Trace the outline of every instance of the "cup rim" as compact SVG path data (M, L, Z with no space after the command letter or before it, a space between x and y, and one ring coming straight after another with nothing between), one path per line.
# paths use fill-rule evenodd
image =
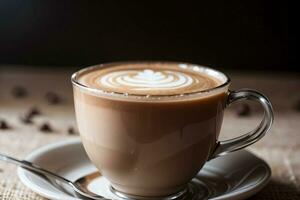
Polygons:
M186 62L166 61L162 61L145 60L141 61L127 61L111 62L100 64L94 65L80 69L72 74L71 79L72 84L82 89L93 93L94 94L103 95L107 97L111 97L113 96L126 98L130 97L134 97L138 99L146 98L149 99L173 98L174 97L192 96L202 94L206 94L223 88L229 85L231 81L228 75L220 71L207 66ZM137 94L118 92L114 92L102 90L98 88L93 88L83 84L79 82L78 77L81 74L88 71L93 70L97 68L104 68L111 67L119 65L128 64L136 64L138 63L154 63L171 64L186 65L196 67L208 74L213 73L223 76L225 79L224 83L215 87L204 90L202 90L177 94L167 94L153 95Z

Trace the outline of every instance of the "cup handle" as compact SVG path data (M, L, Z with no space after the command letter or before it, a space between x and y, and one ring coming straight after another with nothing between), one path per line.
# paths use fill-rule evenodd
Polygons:
M270 102L267 97L257 91L249 89L242 89L235 91L230 91L226 104L226 107L230 105L234 102L244 100L251 100L259 102L263 106L264 110L264 115L262 120L260 124L253 130L245 134L235 138L223 141L218 142L214 151L210 157L209 160L244 148L256 142L262 138L270 128L272 124L274 119L272 106Z

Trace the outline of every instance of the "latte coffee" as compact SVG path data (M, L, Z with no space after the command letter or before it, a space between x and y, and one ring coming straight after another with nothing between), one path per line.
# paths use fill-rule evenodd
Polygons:
M235 97L229 97L229 79L222 73L212 69L195 65L170 62L126 62L122 63L114 63L90 67L75 73L72 77L77 124L84 147L89 157L104 177L108 179L114 189L124 194L129 195L148 197L162 197L176 193L186 188L188 182L196 175L207 160L224 151L234 151L241 148L253 143L240 142L242 147L238 145L240 140L245 140L244 138L234 139L232 147L228 144L223 148L222 144L218 144L218 138L222 122L224 110L228 99L232 102ZM268 127L251 133L255 133L261 130L267 131ZM250 99L255 99L256 92ZM257 101L264 98L260 96ZM252 92L248 92L243 98ZM217 148L221 146L221 151ZM264 99L264 103L268 101Z
M78 82L84 86L93 89L97 89L102 92L98 93L75 87L74 94L77 120L82 141L89 157L104 176L108 178L114 188L122 192L145 196L161 196L171 194L180 190L198 171L207 159L216 142L216 138L219 133L222 120L226 92L222 90L207 96L187 97L187 93L194 93L211 89L224 83L224 77L213 76L196 66L173 63L127 63L112 65L105 67L95 67L81 73L78 77Z

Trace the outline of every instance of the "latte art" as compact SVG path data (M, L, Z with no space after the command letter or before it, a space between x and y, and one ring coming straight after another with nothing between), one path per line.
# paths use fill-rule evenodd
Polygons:
M208 75L204 71L202 72L199 67L195 66L184 65L184 67L180 65L172 63L134 63L130 64L125 64L101 68L102 67L92 69L83 74L79 78L79 82L85 86L101 90L105 92L112 93L132 94L139 95L178 95L206 90L217 86L221 83L218 79Z
M98 79L98 83L106 87L111 88L122 88L126 87L131 89L129 90L162 90L177 89L190 86L196 81L191 77L186 74L174 71L154 71L150 69L146 69L142 71L138 70L119 71L110 73Z

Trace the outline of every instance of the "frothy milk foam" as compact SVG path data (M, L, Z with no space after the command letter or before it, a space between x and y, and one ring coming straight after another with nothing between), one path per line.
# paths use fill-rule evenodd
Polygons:
M126 93L140 95L169 95L196 92L213 88L221 84L221 80L200 71L201 68L184 64L162 63L133 63L129 64L124 64L119 66L115 66L107 68L99 68L86 73L79 77L79 82L86 86L110 92Z

